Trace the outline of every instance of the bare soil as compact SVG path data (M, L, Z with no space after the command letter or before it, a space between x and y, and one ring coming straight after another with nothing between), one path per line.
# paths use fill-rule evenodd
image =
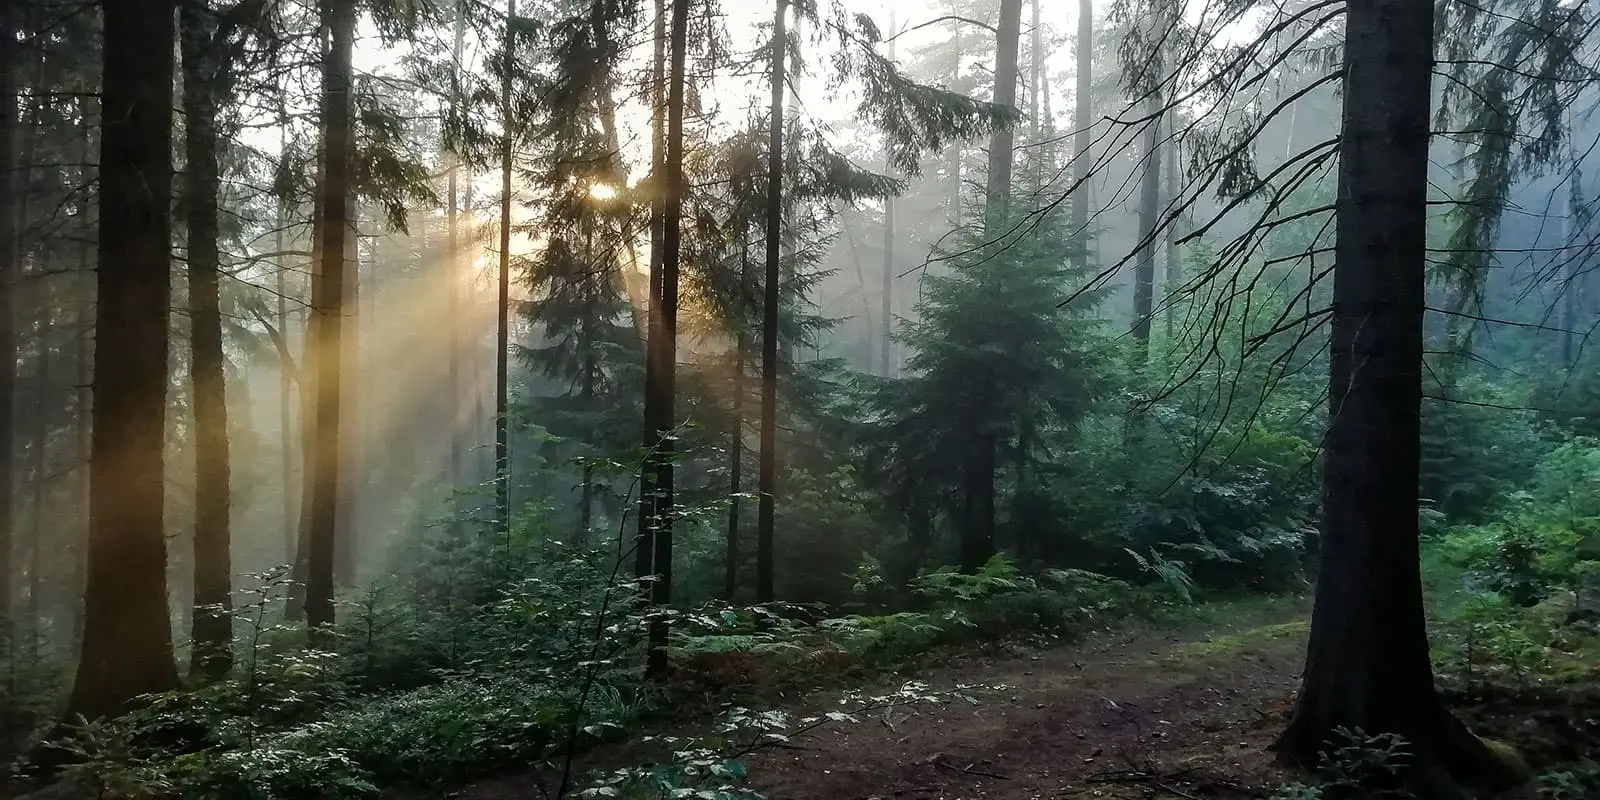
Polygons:
M1284 618L1281 608L1269 625L1257 618L1200 631L1100 636L1072 646L1046 650L1016 648L952 659L915 677L937 689L958 684L1004 685L1006 689L982 692L980 701L892 709L852 724L832 725L746 757L752 784L772 800L953 800L1091 797L1260 798L1284 778L1266 749L1287 718L1304 654L1305 623ZM486 782L446 795L461 800L504 800L540 797L532 774ZM596 763L627 763L615 752L595 754ZM798 704L797 712L827 704L828 694Z

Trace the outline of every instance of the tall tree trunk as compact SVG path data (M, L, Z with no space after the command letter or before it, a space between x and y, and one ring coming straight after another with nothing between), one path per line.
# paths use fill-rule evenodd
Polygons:
M1569 183L1562 225L1562 241L1564 264L1561 298L1562 358L1564 366L1570 370L1577 355L1579 286L1584 259L1570 249L1574 247L1580 229L1577 216L1583 205L1579 155L1573 138L1570 120L1571 113L1569 108L1565 114L1568 119L1566 145L1569 168Z
M18 38L21 31L22 3L0 3L0 200L6 204L0 211L0 639L9 647L12 637L12 581L14 453L14 407L17 353L14 294L20 269L19 214L21 196L27 191L26 181L19 179L20 171L16 156L17 123L20 97L18 82Z
M996 479L998 436L993 427L994 403L989 391L980 390L974 398L973 418L979 426L972 438L975 448L964 465L966 514L960 548L962 568L969 571L977 569L993 554L995 546ZM995 131L990 140L984 211L985 239L992 242L1003 236L1009 224L1015 137L1014 130L1008 126ZM1020 71L1020 49L1022 0L1002 0L1000 8L995 69L994 103L1015 109ZM987 375L977 376L981 388L992 384Z
M351 153L351 96L353 40L356 13L353 0L322 0L321 14L331 42L324 61L322 114L324 171L321 187L320 261L315 279L322 290L312 310L319 322L312 327L316 337L308 348L309 363L313 364L315 393L313 478L308 503L310 508L305 599L305 622L314 635L313 644L321 644L322 633L334 623L333 592L341 483L343 336L344 286L347 234L350 217Z
M663 415L662 391L659 384L665 367L662 348L665 342L665 326L663 312L665 192L657 191L651 198L649 282L646 346L646 370L644 378L644 458L639 483L638 533L635 543L635 578L642 580L654 575L655 534L666 515L658 516L660 486L671 486L671 443L666 433L672 426L671 414ZM666 169L667 88L667 0L655 0L654 43L652 82L652 172L664 174Z
M585 218L584 223L584 249L586 266L584 281L584 306L580 323L580 348L582 356L582 370L580 392L580 403L585 414L592 416L599 410L595 407L596 353L594 334L597 298L604 280L609 278L610 272L596 254L594 247L594 220ZM581 474L578 542L586 546L589 542L592 524L593 498L593 463L587 459L583 463Z
M278 377L280 470L285 563L293 563L297 554L298 515L296 511L296 487L294 482L293 461L295 456L294 437L294 375L288 353L289 324L287 272L288 268L283 255L276 258L276 303L275 316L280 336L284 339L283 348L279 355L280 368ZM285 233L288 222L288 201L280 198L277 205L275 249L281 255L285 248ZM281 140L282 149L287 150L287 134Z
M1167 232L1164 262L1163 298L1168 307L1164 314L1165 335L1169 348L1175 335L1175 325L1176 309L1172 307L1172 297L1179 288L1183 279L1180 260L1179 241L1182 232L1179 227L1179 218L1175 218L1170 224ZM1166 197L1178 215L1179 197L1182 187L1179 177L1179 147L1177 135L1180 128L1180 115L1175 107L1167 112L1171 137L1164 151L1166 158Z
M349 191L347 202L348 217L345 232L345 256L342 267L344 273L341 294L341 384L340 433L343 440L340 444L340 485L335 540L334 578L336 586L350 586L356 583L361 528L359 504L365 482L362 462L364 438L359 410L360 390L363 369L360 346L360 306L361 302L359 236L360 212L353 191Z
M168 378L171 226L174 0L122 0L103 8L103 62L98 255L98 310L96 316L89 539L82 649L67 711L92 719L122 711L135 696L177 686L167 595L164 502L165 487L164 450Z
M1336 262L1330 354L1330 419L1325 445L1321 538L1322 562L1302 687L1293 718L1275 747L1289 760L1310 765L1321 758L1340 727L1368 734L1401 734L1408 740L1413 787L1425 798L1452 796L1453 781L1493 785L1498 777L1496 757L1449 714L1435 692L1421 592L1417 510L1425 284L1425 239L1433 5L1405 0L1351 0L1346 11L1345 75L1336 226Z
M662 166L662 247L659 312L651 317L660 319L650 342L653 357L647 361L647 370L659 371L652 387L657 395L646 398L656 420L654 470L657 479L651 511L652 564L656 580L651 584L651 603L662 607L671 601L674 497L671 436L674 422L677 315L679 296L679 269L681 261L681 225L684 197L684 120L686 112L686 59L689 0L671 0L670 63L667 86L667 125ZM659 679L667 675L667 627L665 621L655 621L650 628L647 674Z
M894 362L893 327L893 313L895 217L895 198L892 194L885 197L883 239L883 259L879 342L880 348L880 374L885 377L894 377L898 371ZM897 20L891 5L889 20L889 59L894 62L896 55ZM889 160L886 153L886 167Z
M317 467L319 426L317 421L321 362L312 352L323 340L322 328L325 317L320 311L324 304L326 282L321 277L323 258L324 199L319 189L313 200L310 240L310 262L308 266L308 297L300 372L300 446L303 462L301 473L301 498L295 547L291 569L285 615L286 622L303 621L307 589L313 520L312 499L316 492L316 484L322 477ZM325 158L319 157L315 185L319 187L326 183L327 167Z
M495 528L506 543L510 542L511 518L509 461L508 389L510 249L511 236L512 172L516 134L511 101L514 46L515 0L508 0L505 41L507 63L501 89L502 121L506 128L501 145L501 185L498 290L496 313L497 319L495 397L495 461L494 474L496 505Z
M448 453L447 482L452 491L450 502L450 528L452 540L458 540L463 529L462 509L459 498L454 494L462 484L463 435L462 368L463 350L461 312L464 279L458 226L459 180L459 156L453 151L446 155L449 164L447 173L448 209L447 214L448 236L448 250L446 262L448 309L447 313L448 383L445 413L450 421L450 428L446 433ZM452 127L461 125L461 74L467 11L465 0L457 0L455 10L449 112Z
M27 547L27 600L23 632L28 647L36 650L40 643L41 608L39 598L41 587L40 570L45 511L48 504L49 468L48 449L54 373L54 299L48 290L48 279L43 259L36 259L31 278L38 288L33 292L36 315L36 338L38 350L38 372L35 386L31 441L28 448L31 498Z
M183 90L188 294L191 329L191 366L195 470L191 636L191 674L212 680L225 674L231 667L230 463L223 348L219 295L220 255L218 245L219 226L220 168L217 115L221 98L216 96L216 84L227 65L218 62L206 0L180 0L179 12L183 71Z
M1161 99L1155 83L1159 78L1158 72L1151 80L1146 101L1147 114L1151 116L1145 131L1144 154L1139 211L1139 249L1135 264L1133 322L1132 333L1135 349L1133 354L1134 366L1141 369L1148 363L1156 255L1161 246L1156 234L1160 209L1161 181ZM1152 71L1159 71L1158 60L1151 57Z
M781 246L784 226L783 203L785 66L788 44L786 32L788 0L776 0L775 6L770 89L767 202L765 240L765 278L763 287L762 360L762 398L761 402L756 587L756 602L765 603L774 601L774 537L777 482L776 454L779 312L781 281Z
M1076 48L1076 78L1073 144L1074 148L1071 218L1074 235L1079 238L1079 246L1074 248L1074 267L1080 271L1088 269L1089 261L1089 203L1088 182L1090 174L1090 157L1092 112L1093 62L1093 0L1079 0Z
M740 543L742 505L740 495L743 487L744 443L744 414L745 374L749 342L745 325L739 324L734 332L735 344L732 378L732 399L729 451L729 503L725 541L724 599L732 604L736 596L739 559L741 555ZM751 290L750 235L749 224L741 224L740 247L740 298L748 298Z
M70 592L75 598L84 592L87 566L87 552L93 515L89 509L92 481L91 468L93 416L93 337L97 276L95 257L97 221L82 220L80 252L74 301L77 328L75 354L76 365L75 424L76 448L74 502L79 505L78 527L72 540ZM99 106L95 100L84 102L82 161L89 163L98 148L99 115L95 113ZM71 646L76 647L83 639L84 616L81 603L71 603L72 613ZM0 337L6 328L0 325Z

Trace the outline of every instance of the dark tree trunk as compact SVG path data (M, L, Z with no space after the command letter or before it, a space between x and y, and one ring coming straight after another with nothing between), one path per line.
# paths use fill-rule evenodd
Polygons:
M22 3L4 2L0 6L0 201L6 204L0 211L0 637L9 647L12 631L12 581L14 453L14 405L17 353L14 294L20 269L19 224L20 197L26 190L25 181L21 181L16 147L19 100L17 44L21 25Z
M883 239L883 256L879 344L880 375L893 378L898 371L894 358L893 331L894 259L895 223L895 196L885 196ZM889 29L891 37L896 33L896 16L891 5L889 21ZM892 62L896 56L896 43L892 37L889 45L889 58Z
M655 579L651 586L651 603L663 607L671 600L674 497L671 437L674 417L677 314L679 298L679 269L681 261L681 221L685 191L683 170L687 31L690 0L671 0L670 62L667 91L667 126L662 174L662 249L660 295L651 305L660 304L659 322L649 345L653 355L646 367L660 372L652 387L657 395L646 402L653 402L658 428L653 432L657 443L652 467L657 479L650 521ZM647 673L658 680L667 676L667 627L665 621L655 621L650 628Z
M740 324L734 332L735 346L732 374L732 401L729 441L730 500L726 527L725 552L724 599L732 604L737 594L737 580L739 560L742 556L740 547L742 505L740 495L743 487L744 443L744 415L745 373L749 343L744 325ZM746 223L741 230L740 242L741 266L740 270L741 308L751 289L751 267L749 255L749 227Z
M1420 583L1418 517L1419 443L1425 289L1425 238L1433 5L1402 0L1354 0L1347 5L1344 92L1336 232L1336 263L1330 357L1330 421L1325 443L1321 565L1303 682L1294 717L1275 747L1286 759L1306 765L1318 761L1337 728L1404 735L1414 756L1410 778L1425 797L1451 796L1454 782L1494 785L1501 762L1446 711L1434 689Z
M462 271L458 216L460 158L454 151L447 155L449 165L447 177L448 204L447 219L448 250L445 265L447 288L448 383L445 411L450 426L446 434L448 454L446 480L451 490L449 526L452 540L459 541L463 528L463 517L460 498L454 493L461 487L463 475L462 460L464 447L462 406L463 348L461 309L465 277ZM461 69L467 13L465 0L457 0L454 10L454 24L449 111L452 127L459 127L461 120Z
M584 256L586 265L583 286L584 306L580 323L580 350L582 357L582 369L580 391L580 401L583 411L592 418L599 411L594 402L597 365L594 332L598 296L610 274L606 264L597 255L594 248L594 220L584 219ZM578 543L586 547L591 535L593 504L593 463L586 459L582 467L580 491Z
M334 624L334 577L341 483L343 336L342 318L347 236L350 214L352 51L356 15L353 0L322 0L321 14L331 42L324 61L322 118L324 150L323 180L319 188L321 202L320 249L316 281L321 291L314 300L315 338L307 349L308 363L313 364L315 400L312 478L310 483L305 600L305 622L314 635L313 644L320 644L321 633Z
M512 174L515 139L514 113L511 106L512 76L515 43L513 31L516 6L515 0L508 0L505 41L507 63L502 85L502 120L507 129L501 147L501 187L498 292L496 310L497 319L495 397L495 461L494 474L496 505L495 528L509 547L511 526L509 455L508 382L509 354L510 212L512 200Z
M663 307L664 224L665 214L664 192L657 191L651 198L649 282L646 328L646 369L644 379L644 457L639 483L638 533L635 543L635 578L643 580L654 574L655 535L661 519L657 517L658 495L661 485L671 486L671 467L670 441L663 432L671 428L671 414L664 417L660 382L665 366L661 349L665 342ZM667 15L665 0L655 0L654 43L652 82L652 172L665 172L667 111L666 105Z
M278 376L280 471L282 521L284 542L285 563L293 563L297 555L298 516L296 512L296 487L294 483L293 461L295 454L293 433L294 415L294 374L288 355L288 302L287 267L281 255L277 258L276 291L276 319L279 332L284 341L279 355L280 367ZM285 250L285 231L288 224L288 204L286 200L278 200L274 250L281 254ZM287 152L287 134L280 142Z
M362 369L360 342L360 312L361 302L359 236L360 212L352 190L347 201L348 217L345 238L344 276L341 294L341 384L340 432L343 439L340 445L340 487L335 538L334 578L336 586L354 586L358 579L360 536L362 528L359 505L365 484L364 454L364 432L359 410Z
M96 316L89 538L82 647L67 713L92 719L121 711L136 696L177 686L167 595L164 503L165 481L164 458L169 341L173 50L175 35L173 0L122 0L103 8L103 63L98 252L98 310Z
M1074 267L1081 271L1088 268L1089 214L1088 180L1090 173L1090 128L1092 120L1093 34L1093 0L1079 0L1076 51L1076 78L1073 144L1073 181L1071 191L1071 218L1073 234L1080 239L1079 247L1074 249Z
M985 215L985 237L992 241L1003 232L1000 228L1009 202L1014 162L1015 132L1013 126L1003 126L995 131L990 142L986 180ZM1002 0L1000 6L993 101L1000 106L1015 108L1017 103L1017 87L1020 77L1020 52L1022 0Z
M195 432L195 493L192 572L191 675L212 679L225 675L231 666L230 465L222 332L219 299L220 254L218 249L220 176L216 84L226 66L217 61L209 10L204 0L181 0L179 12L183 75L188 296L191 327L191 370Z
M1135 264L1134 300L1132 335L1135 349L1133 355L1135 368L1142 368L1148 363L1156 256L1161 244L1156 235L1160 205L1161 183L1161 102L1159 94L1153 85L1148 89L1147 114L1153 116L1145 129L1144 155L1139 212L1139 250Z
M777 481L777 456L776 452L779 314L782 263L784 142L785 58L788 47L786 31L788 0L776 0L775 7L771 73L769 77L771 95L769 114L768 170L763 297L760 443L758 478L758 520L756 564L756 602L765 603L774 601L774 536Z

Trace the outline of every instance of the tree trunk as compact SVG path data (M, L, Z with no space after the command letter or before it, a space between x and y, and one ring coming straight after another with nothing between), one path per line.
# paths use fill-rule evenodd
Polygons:
M1179 247L1180 236L1179 219L1173 219L1167 231L1164 257L1163 296L1167 308L1164 314L1165 337L1170 348L1175 335L1176 309L1172 307L1172 297L1183 281ZM1179 197L1182 187L1179 177L1179 150L1177 134L1180 129L1178 110L1174 108L1167 112L1171 139L1164 150L1166 161L1166 195L1176 214L1179 206Z
M231 666L230 462L223 347L219 294L220 254L218 249L220 174L216 86L226 65L218 62L206 0L181 0L179 10L183 75L187 265L190 322L192 398L195 429L194 441L195 473L190 674L211 680L226 674Z
M650 343L653 356L646 368L660 372L652 387L657 395L646 399L655 412L655 457L651 467L657 476L651 523L652 557L655 579L651 586L651 603L663 607L671 600L674 495L671 436L674 422L676 343L682 213L685 191L683 168L687 32L690 0L673 0L667 94L667 126L662 163L662 249L659 305L658 324ZM667 624L656 620L650 627L647 673L658 680L667 676Z
M326 640L321 633L334 624L334 577L341 483L343 332L345 254L350 216L352 51L356 15L353 0L322 0L321 14L331 42L324 61L322 118L324 149L324 173L321 187L320 261L315 279L322 290L314 300L315 336L307 354L315 375L314 454L311 486L304 617L316 645Z
M284 340L284 350L280 353L279 386L279 419L280 475L285 563L293 563L297 555L297 536L296 487L294 483L293 460L295 453L293 434L294 414L293 408L294 376L287 356L289 329L287 266L281 254L276 260L276 319L280 335ZM277 206L275 249L280 254L285 250L285 233L288 223L288 201L280 199ZM281 146L287 151L287 133L281 139Z
M495 461L494 474L496 505L495 529L509 546L511 518L509 457L508 382L509 334L510 234L512 194L512 173L515 142L515 124L511 107L512 69L515 42L513 32L516 5L515 0L508 0L505 41L507 63L502 85L502 121L506 128L501 146L501 186L498 291L496 310L497 320L495 398Z
M745 369L747 361L748 340L744 324L738 324L734 332L735 344L732 378L731 418L729 440L729 474L730 498L726 529L725 548L724 600L733 603L737 593L738 562L741 557L740 545L742 505L740 495L743 486ZM741 264L740 278L741 298L748 298L750 289L749 226L745 223L741 228L740 244Z
M769 80L771 95L769 114L768 171L763 298L760 441L756 583L756 602L765 604L774 601L774 537L777 482L776 453L779 314L782 263L784 142L785 58L788 48L786 25L789 7L787 0L775 0L773 59Z
M448 209L447 213L448 251L445 264L448 304L447 318L448 376L445 410L450 426L446 434L448 454L446 481L451 490L449 528L452 540L459 541L463 528L463 517L460 499L456 494L462 482L463 435L462 367L463 351L461 311L464 283L467 276L463 274L458 226L459 180L459 156L452 152L447 154ZM454 38L452 57L449 115L453 126L460 126L461 87L460 82L467 10L465 0L457 0L454 11Z
M661 349L665 342L663 308L665 192L657 191L651 196L649 291L646 326L646 369L644 379L644 457L639 483L638 533L634 548L636 578L643 581L654 574L655 533L661 520L657 514L659 486L670 486L671 468L670 450L662 452L672 444L663 432L671 428L671 415L667 414L664 421L660 382L665 366ZM666 172L667 83L667 14L665 0L655 0L654 43L652 82L652 172Z
M1330 421L1326 438L1321 536L1322 561L1303 682L1293 719L1275 747L1285 759L1308 766L1321 758L1338 728L1405 736L1414 762L1407 778L1423 797L1450 797L1454 782L1496 785L1501 762L1447 712L1434 690L1419 571L1418 499L1419 445L1425 291L1425 238L1433 5L1402 0L1354 0L1347 5L1344 92L1336 230L1336 261L1330 357Z
M17 123L20 96L18 82L18 35L21 31L21 3L5 2L0 9L0 201L6 204L0 211L0 637L9 649L12 636L12 581L14 453L14 407L17 351L14 294L20 269L19 222L20 196L27 191L26 182L17 178L21 174L16 156Z
M883 239L883 262L881 294L880 329L879 343L880 347L880 374L885 377L893 377L897 374L892 336L893 330L894 248L895 232L895 196L885 196ZM896 17L891 5L889 20L890 37L894 37L897 32ZM889 58L892 62L896 56L896 39L891 38L889 44ZM890 163L886 155L886 167Z
M1079 0L1076 51L1076 87L1075 91L1073 177L1071 193L1071 215L1073 234L1080 239L1078 247L1074 248L1074 267L1080 271L1087 270L1089 261L1089 204L1088 185L1090 166L1093 60L1093 0Z
M168 690L177 685L167 595L164 503L165 483L164 458L169 343L172 105L175 0L125 0L104 6L98 257L98 308L96 316L89 539L82 648L67 713L92 719L122 711L137 695Z
M1140 370L1148 364L1156 255L1161 246L1156 234L1160 209L1161 179L1161 100L1152 77L1147 100L1147 113L1154 116L1148 123L1145 131L1144 154L1139 212L1139 249L1135 264L1134 299L1132 336L1134 341L1134 366ZM1151 58L1152 66L1158 61Z
M1003 126L993 133L989 147L985 205L985 237L991 241L1002 233L1001 226L1009 201L1014 161L1015 132L1012 126ZM1015 108L1017 101L1017 87L1020 77L1020 52L1022 0L1001 0L999 18L993 102L1000 106Z
M603 261L596 256L594 245L594 220L586 218L582 223L584 227L584 255L586 266L583 285L584 306L580 323L580 349L582 360L582 370L580 390L580 401L583 411L592 418L597 411L594 400L597 365L594 333L597 297L610 273ZM586 547L591 535L593 504L593 465L591 460L585 458L581 473L578 542Z
M365 483L363 466L364 436L359 410L360 390L363 369L360 346L360 311L361 299L359 238L360 211L352 190L347 201L348 218L345 233L345 256L342 266L344 273L341 295L341 390L340 433L343 439L340 445L340 487L335 538L334 578L336 586L354 586L357 580L361 526L359 504Z

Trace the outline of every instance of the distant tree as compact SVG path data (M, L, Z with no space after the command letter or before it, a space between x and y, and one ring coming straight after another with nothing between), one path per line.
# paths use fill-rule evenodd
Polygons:
M100 160L98 270L93 386L94 396L89 505L90 520L83 635L77 672L68 706L69 713L92 718L118 713L137 695L168 690L178 685L167 605L164 448L168 380L171 222L173 53L175 45L175 0L129 0L105 5L103 12L103 127Z

